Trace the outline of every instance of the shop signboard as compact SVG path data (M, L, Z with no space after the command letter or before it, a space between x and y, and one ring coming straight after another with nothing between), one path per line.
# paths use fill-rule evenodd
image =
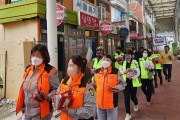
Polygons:
M85 13L79 12L79 25L85 27L87 27L95 29L99 29L99 19L95 17L89 15Z
M79 11L87 14L95 17L98 17L98 11L97 7L94 6L82 0L73 0L73 11L79 12Z
M25 1L27 0L11 0L11 3L15 3Z
M126 44L126 50L132 50L132 43L128 42Z
M106 21L104 23L103 21L100 25L100 30L102 34L109 34L112 30L112 24L110 22Z
M129 35L129 30L125 27L124 27L120 29L119 32L120 37L125 37Z
M62 5L57 3L56 2L56 7L57 21L57 26L59 26L62 22L64 18L64 10Z
M162 38L153 38L153 46L159 46L166 45L166 40L163 36Z
M136 31L131 31L130 34L130 39L136 39L137 37L137 35Z

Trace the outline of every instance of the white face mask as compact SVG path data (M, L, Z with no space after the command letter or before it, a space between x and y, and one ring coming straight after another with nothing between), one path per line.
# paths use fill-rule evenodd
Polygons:
M68 67L67 72L68 76L71 77L72 77L77 74L77 70L73 67Z
M111 64L111 63L105 60L106 61L102 61L102 65L104 68L108 68Z
M43 61L42 59L36 57L32 57L31 59L32 65L37 66L41 65Z
M148 56L145 52L143 55L143 57L147 57Z

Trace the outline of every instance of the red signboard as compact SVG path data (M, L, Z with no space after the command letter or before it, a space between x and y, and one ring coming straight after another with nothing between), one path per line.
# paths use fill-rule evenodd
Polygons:
M131 31L130 34L130 39L136 39L137 37L137 35L136 31Z
M62 5L57 3L56 2L56 7L57 21L57 26L61 24L64 18L64 10Z
M99 19L95 17L89 15L81 12L79 12L79 25L85 27L87 27L95 29L99 29Z
M106 21L102 23L101 22L100 29L101 33L104 34L109 34L112 30L112 24L110 22Z

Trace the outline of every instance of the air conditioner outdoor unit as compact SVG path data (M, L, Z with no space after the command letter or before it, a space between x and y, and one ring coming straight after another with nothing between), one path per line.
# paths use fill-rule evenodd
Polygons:
M106 18L106 8L101 6L99 6L98 9L98 18L101 20L105 20Z

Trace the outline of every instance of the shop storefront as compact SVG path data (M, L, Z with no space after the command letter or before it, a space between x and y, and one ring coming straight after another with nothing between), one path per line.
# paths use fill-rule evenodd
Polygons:
M98 42L97 37L98 37L99 23L99 19L97 18L81 12L78 13L70 10L67 10L67 18L64 19L63 23L60 24L57 28L57 32L58 38L57 43L58 41L58 67L60 79L63 76L65 76L65 72L67 67L67 63L68 59L74 55L80 55L84 57L86 57L87 51L89 47L93 50L93 56L95 56L95 53ZM47 44L47 30L46 21L41 20L41 37L42 43Z

